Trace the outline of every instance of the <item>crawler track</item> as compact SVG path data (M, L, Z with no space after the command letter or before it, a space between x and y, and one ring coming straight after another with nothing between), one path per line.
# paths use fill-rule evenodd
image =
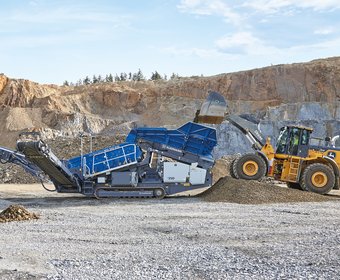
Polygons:
M143 188L123 187L98 187L95 191L94 196L99 199L100 198L115 198L113 197L120 198L154 198L161 199L165 197L165 193L164 189L159 187L153 188Z

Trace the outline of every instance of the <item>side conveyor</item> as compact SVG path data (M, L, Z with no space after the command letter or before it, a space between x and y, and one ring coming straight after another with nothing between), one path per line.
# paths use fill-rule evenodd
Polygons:
M50 150L46 144L42 140L37 141L19 141L17 144L17 150L24 154L27 159L36 165L42 170L50 177L52 181L58 185L71 186L77 186L77 181L73 174L69 170Z
M18 152L4 147L0 147L0 163L4 164L9 163L15 164L21 166L26 171L32 175L35 176L44 181L46 179L44 174L40 169L40 168L26 159L24 155Z

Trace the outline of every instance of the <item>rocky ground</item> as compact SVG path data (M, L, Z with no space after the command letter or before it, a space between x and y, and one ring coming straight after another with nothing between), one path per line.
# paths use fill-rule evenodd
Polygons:
M0 210L12 204L20 204L30 211L39 214L40 220L4 223L0 225L0 279L255 279L289 279L293 278L322 279L336 279L340 272L338 264L339 246L339 201L299 203L268 203L259 205L218 202L208 202L201 198L175 198L160 200L96 200L73 195L49 193L43 190L37 185L0 185ZM332 195L338 195L338 190Z

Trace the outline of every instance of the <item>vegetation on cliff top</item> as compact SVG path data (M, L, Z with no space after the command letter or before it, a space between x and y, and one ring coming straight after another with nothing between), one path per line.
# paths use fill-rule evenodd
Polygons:
M136 73L129 72L128 74L124 72L122 72L119 74L116 73L114 77L111 73L105 75L105 77L101 75L95 76L97 75L93 75L91 79L88 75L84 79L79 79L76 83L65 80L63 84L65 86L73 86L86 85L100 83L107 83L125 81L143 81L147 80L147 78L142 72L140 68ZM154 81L157 80L168 80L167 74L162 76L158 71L154 71L151 75L149 79ZM181 77L177 74L173 73L170 77L170 80L178 79Z

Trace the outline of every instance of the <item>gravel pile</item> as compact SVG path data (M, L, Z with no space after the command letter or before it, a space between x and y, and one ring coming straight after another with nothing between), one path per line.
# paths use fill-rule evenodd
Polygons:
M23 206L19 205L10 205L7 209L3 210L0 214L0 223L4 223L14 221L22 221L26 220L39 219L39 217L37 214L33 213L31 213L24 208Z
M276 203L301 202L320 202L334 199L333 197L320 195L315 193L305 192L300 190L290 189L262 182L247 180L236 179L229 177L223 177L212 187L200 195L205 201L212 202L226 202L244 204L253 204Z

